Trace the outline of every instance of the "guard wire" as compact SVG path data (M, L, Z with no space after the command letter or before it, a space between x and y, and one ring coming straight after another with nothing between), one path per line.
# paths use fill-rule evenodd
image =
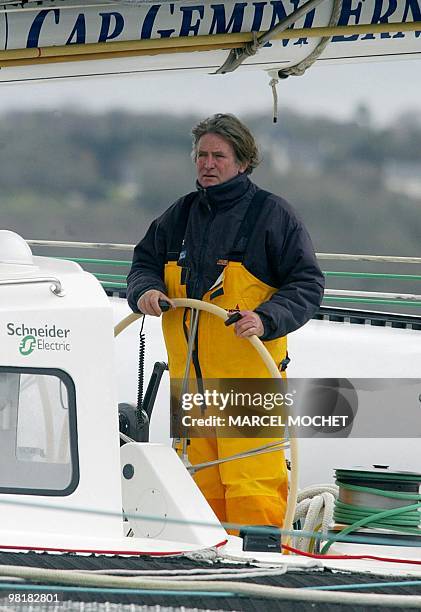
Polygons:
M71 513L92 514L99 516L116 516L121 517L121 513L106 510L83 507L75 507L69 508L60 504L48 504L0 498L0 505L22 506L52 511L66 511ZM348 559L370 558L383 561L406 563L412 565L421 565L421 560L400 559L376 557L372 555L326 555L305 553L284 544L282 548L316 559ZM220 555L225 559L245 561L244 557L234 557L213 547L205 549L173 554L177 557L184 556L190 558L195 558L199 555L201 560L206 552L206 560L216 560ZM271 533L271 529L266 526L253 526L236 523L221 522L221 525L226 529L242 530L252 534ZM305 532L301 530L293 530L280 529L276 527L272 532L277 534L281 532L285 537L299 537L303 536L325 541L326 537L316 532ZM179 519L179 518L166 517L166 522L173 524L203 526L211 528L220 527L217 524L204 521ZM373 538L362 536L358 539L358 543L394 545L396 541L386 536L378 539L373 543ZM27 546L15 546L1 545L1 550L32 550ZM162 516L142 515L143 519L149 521L162 521ZM355 538L346 535L335 538L344 542L355 542ZM45 547L44 552L63 552L63 549L57 549ZM140 519L137 514L125 513L125 518ZM124 554L130 556L137 556L140 552L127 550ZM78 554L88 552L72 549L65 549L69 552ZM247 562L256 562L256 559L247 558ZM101 554L101 551L96 551L96 554ZM271 566L276 562L270 561ZM143 550L142 554L147 554ZM258 563L263 563L260 559Z

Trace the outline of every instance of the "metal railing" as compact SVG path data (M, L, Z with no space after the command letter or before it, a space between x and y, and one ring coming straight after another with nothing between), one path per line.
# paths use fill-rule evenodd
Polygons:
M124 294L126 287L126 277L132 261L125 258L126 254L133 252L134 244L123 244L92 242L51 241L43 240L27 240L28 244L32 247L46 249L68 249L80 251L86 249L102 252L122 252L122 258L65 256L57 256L61 259L69 260L79 263L83 268L96 276L108 293L117 292ZM324 303L352 304L355 309L364 304L383 306L421 307L421 293L396 291L375 291L360 289L338 288L328 287L325 292ZM404 281L414 283L421 281L421 274L386 272L369 272L338 270L325 270L324 273L328 284L331 279L367 281L371 284L393 281L395 284ZM357 254L335 253L316 253L319 262L330 261L352 263L369 263L373 265L380 265L389 264L402 266L411 265L421 265L421 257L409 257Z

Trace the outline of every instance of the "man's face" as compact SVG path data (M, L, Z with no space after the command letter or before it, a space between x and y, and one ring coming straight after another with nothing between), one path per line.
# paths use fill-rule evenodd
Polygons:
M197 179L201 186L205 188L223 183L233 178L247 169L247 163L238 164L232 145L222 137L216 134L208 133L201 137L198 143L196 161Z

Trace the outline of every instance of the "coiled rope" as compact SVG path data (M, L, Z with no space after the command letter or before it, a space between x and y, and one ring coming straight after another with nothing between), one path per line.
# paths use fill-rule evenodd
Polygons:
M417 493L404 492L397 490L385 489L375 486L379 479L383 480L382 487L387 483L409 483L418 486L421 477L416 474L395 473L361 472L355 472L359 478L368 482L372 481L374 486L365 486L346 482L348 473L341 470L336 470L337 477L336 482L340 488L340 495L336 501L333 518L338 523L348 525L336 534L328 539L320 553L326 554L333 542L361 527L365 527L388 530L393 532L412 535L420 537L421 533L420 525L421 495ZM347 491L374 496L379 500L377 505L363 505L357 496L356 503L344 502L342 493ZM382 505L382 499L401 501L402 505L386 509Z

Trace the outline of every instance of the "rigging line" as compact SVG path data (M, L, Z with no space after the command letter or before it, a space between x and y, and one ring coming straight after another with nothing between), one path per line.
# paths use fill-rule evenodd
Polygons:
M25 502L18 500L0 499L0 504L22 507L25 506L32 508L40 508L44 510L64 511L73 513L92 514L99 516L106 516L121 517L121 513L105 510L89 508L75 507L70 508L57 504L51 504L47 505L39 502ZM243 529L248 532L258 534L262 533L266 534L270 533L271 528L266 526L252 526L236 523L229 523L223 522L221 525L229 529ZM220 528L220 524L211 523L205 521L178 519L168 517L164 518L167 523L195 526L204 526L214 528ZM303 531L287 530L273 527L272 531L277 534L280 532L284 534L293 536L298 535L308 535L308 537L316 537L323 539L321 535L311 532L307 534ZM144 514L141 518L146 521L162 521L162 516L154 516ZM126 518L139 520L139 514L124 513ZM0 541L0 548L6 548Z
M317 259L330 260L369 261L386 263L421 264L421 257L417 257L385 255L354 254L344 253L334 253L316 252ZM31 246L41 246L67 248L106 249L128 251L133 251L135 244L129 244L105 243L89 242L59 241L29 239L25 241ZM82 258L78 261L84 261ZM99 263L104 260L98 260ZM127 263L130 264L129 260Z
M209 523L205 521L178 519L167 517L165 519L166 523L196 526L202 526L219 529L221 525L227 529L243 530L248 533L255 534L259 534L263 533L267 535L271 533L281 534L294 537L299 536L303 536L320 540L326 540L326 535L316 532L305 532L302 530L288 530L280 528L271 528L267 526L253 526L236 523L223 522L219 524ZM40 508L44 510L61 511L84 514L94 514L98 516L122 517L122 513L105 510L79 507L67 507L57 504L51 504L47 505L39 502L30 502L0 498L0 504L20 507L25 506L32 508ZM142 515L142 520L149 521L162 522L162 516ZM355 537L344 535L336 538L335 541L351 542L355 542ZM386 537L382 538L375 538L377 543L391 544L395 542L389 538ZM368 543L372 543L372 538L359 535L358 542ZM130 513L123 513L129 519L139 520L139 515ZM5 545L0 542L0 550L14 548L13 546ZM415 563L421 566L421 561L408 561L408 563Z
M299 19L313 9L326 0L308 0L307 2L273 27L262 35L258 37L253 36L254 40L248 43L242 48L235 48L231 50L226 60L222 66L216 70L215 74L224 74L228 72L232 72L238 68L246 59L256 54L258 50L268 42L276 35L294 24Z
M7 505L20 507L37 508L50 511L62 511L71 513L88 514L92 514L97 516L122 517L122 513L109 510L103 510L99 508L73 507L68 507L58 504L48 504L36 502L21 501L17 499L12 499L0 498L0 505ZM220 529L221 524L228 529L234 529L238 530L243 529L252 533L260 534L261 533L267 534L271 532L271 528L266 526L251 526L240 523L208 523L207 521L179 519L166 516L165 519L166 523L195 526L203 526ZM162 516L149 515L145 514L141 516L142 520L149 521L162 522ZM272 531L277 534L281 531L287 535L296 535L297 532L292 530L286 530L273 527ZM129 519L139 520L139 515L131 513L124 513L124 516ZM0 540L0 548L11 548L6 545L2 545ZM313 537L314 533L308 533L309 537Z
M321 38L321 39L313 51L309 55L296 65L288 68L282 69L278 72L278 76L283 79L289 76L302 76L308 68L312 66L316 60L320 57L332 38L331 36L326 36ZM331 14L328 26L333 28L337 26L340 18L343 3L342 0L334 0Z
M295 65L284 69L269 71L271 78L269 85L272 91L273 105L273 123L277 123L278 117L278 102L277 87L280 78L285 79L290 76L302 76L315 62L322 54L332 38L331 36L324 36L309 55ZM342 8L342 0L333 0L332 11L327 28L335 28L338 24Z
M277 451L284 450L290 448L287 446L279 446L278 448L274 449L263 450L255 453L248 454L242 454L237 457L231 458L225 458L220 460L216 460L211 462L207 462L203 464L198 464L187 468L190 474L195 474L197 471L211 467L231 461L241 459L252 457L259 455Z
M220 459L192 465L187 468L190 474L194 474L196 471L231 461L251 457L262 454L283 450L289 447L289 442L285 441L286 442L273 443L252 449L249 450L242 453L238 453L234 455Z

